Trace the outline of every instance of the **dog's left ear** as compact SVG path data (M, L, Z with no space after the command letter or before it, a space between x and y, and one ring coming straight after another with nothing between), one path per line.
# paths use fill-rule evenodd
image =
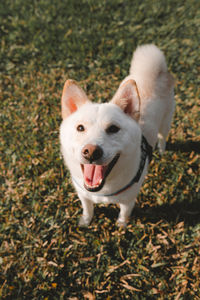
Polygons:
M140 98L137 86L135 81L131 79L130 79L120 86L116 93L111 101L111 103L118 105L125 113L130 115L131 117L137 121L139 121L140 115Z
M61 104L62 118L64 119L71 115L73 113L79 108L83 105L90 102L87 97L84 91L78 85L74 80L70 80L70 79L66 81L64 86L62 95Z

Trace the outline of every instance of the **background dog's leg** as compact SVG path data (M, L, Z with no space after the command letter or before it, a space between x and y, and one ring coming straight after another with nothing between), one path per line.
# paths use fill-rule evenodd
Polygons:
M87 226L89 225L91 221L93 216L94 208L93 202L86 198L84 198L79 195L79 199L81 200L83 209L83 214L80 219L79 221L79 225L82 226Z
M123 226L124 228L127 224L128 219L131 214L132 211L135 205L135 203L136 199L133 200L128 203L122 203L124 204L120 203L119 206L120 204L120 211L119 216L117 222L118 226Z
M166 141L165 137L161 134L159 132L158 137L158 148L161 155L164 153L166 146Z
M174 110L174 105L172 105L168 112L163 119L163 120L159 129L158 138L158 146L160 154L163 154L165 150L166 144L166 139L168 134L171 127L171 122Z

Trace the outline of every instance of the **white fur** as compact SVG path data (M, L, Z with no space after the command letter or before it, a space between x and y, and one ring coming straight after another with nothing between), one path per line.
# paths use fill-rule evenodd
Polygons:
M137 48L132 59L130 71L130 75L125 78L119 88L122 92L117 92L113 99L110 103L102 104L93 104L89 101L85 103L69 116L64 119L60 128L60 134L61 148L64 159L71 173L74 184L83 207L83 214L80 221L80 225L87 225L91 222L93 215L93 203L118 203L120 207L120 212L117 224L126 225L127 220L134 206L137 195L144 180L147 171L148 161L146 161L145 167L140 180L127 190L116 196L104 196L104 195L115 192L129 183L138 170L141 152L140 147L142 132L154 149L158 139L160 151L163 152L165 148L165 141L170 128L171 120L174 108L173 89L173 85L172 78L167 71L167 67L163 53L155 45L146 45ZM87 144L100 145L103 150L104 154L101 160L102 165L110 162L117 153L121 153L118 161L107 178L104 187L98 192L90 192L85 189L83 183L83 176L80 165L84 160L81 154L81 150ZM120 108L115 100L126 88L126 83L130 86L129 81L130 79L136 82L141 100L140 115L139 122ZM106 130L107 126L114 123L120 127L120 131L112 135L107 135ZM78 133L76 129L78 124L84 124L86 131ZM132 102L137 106L136 92L132 97ZM64 103L67 96L67 88L64 92Z

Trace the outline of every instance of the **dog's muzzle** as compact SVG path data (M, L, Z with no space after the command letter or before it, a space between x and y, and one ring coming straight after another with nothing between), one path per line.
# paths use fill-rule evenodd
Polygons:
M101 159L103 155L103 151L101 147L97 145L88 144L82 148L82 155L84 159L88 161L88 163L82 164L81 163L81 168L83 173L84 181L84 188L91 192L96 192L100 190L101 190L105 183L106 178L110 173L114 166L117 162L119 158L120 155L118 154L114 157L110 163L106 165L100 164L96 164L94 163Z

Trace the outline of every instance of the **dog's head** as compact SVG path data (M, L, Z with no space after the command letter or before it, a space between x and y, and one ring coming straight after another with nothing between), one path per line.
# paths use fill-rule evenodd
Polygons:
M84 91L77 85L75 81L67 80L64 86L62 97L62 114L63 120L60 131L60 135L62 151L65 161L74 177L82 178L86 189L93 192L101 190L107 180L112 179L114 173L119 173L124 168L131 163L134 158L134 151L140 147L141 131L138 124L140 107L140 99L135 81L129 80L119 87L111 102L103 104L96 104L89 101Z

